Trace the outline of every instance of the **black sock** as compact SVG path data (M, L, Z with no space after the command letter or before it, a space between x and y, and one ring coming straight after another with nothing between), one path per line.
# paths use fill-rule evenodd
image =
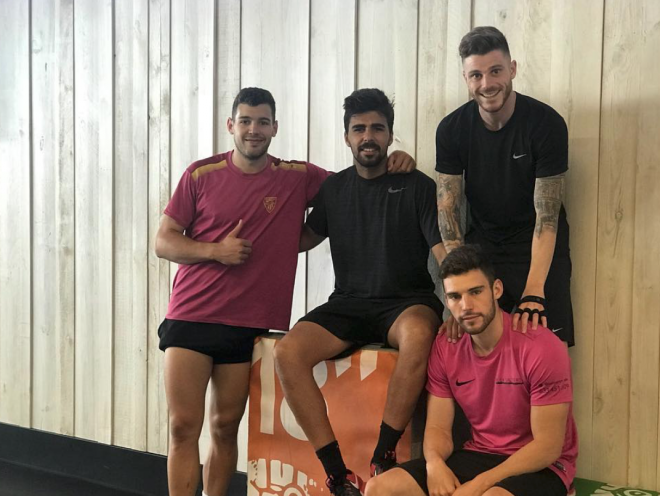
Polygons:
M343 478L347 475L348 471L344 463L337 440L332 442L316 451L317 456L321 462L327 475L335 480Z
M383 459L388 451L394 451L398 442L404 431L399 431L394 429L384 422L382 422L380 428L380 435L373 456L373 460L379 460Z

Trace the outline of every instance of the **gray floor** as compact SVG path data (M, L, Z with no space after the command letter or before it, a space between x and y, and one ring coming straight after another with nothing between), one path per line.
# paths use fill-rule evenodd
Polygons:
M83 481L54 474L50 474L0 461L0 496L110 496L137 496L137 493L131 493L96 485L90 482Z

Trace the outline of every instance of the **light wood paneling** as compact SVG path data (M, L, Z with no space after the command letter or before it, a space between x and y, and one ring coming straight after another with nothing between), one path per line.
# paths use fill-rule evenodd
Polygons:
M417 95L417 37L418 5L416 0L394 0L387 2L376 0L360 0L358 18L357 88L377 87L385 92L395 103L394 142L390 150L401 149L413 155L416 149Z
M458 50L460 39L470 29L471 15L471 2L467 0L448 0L439 2L434 0L421 0L419 6L419 21L417 93L417 126L416 157L418 168L434 178L436 157L435 137L436 129L441 119L468 100L468 92L462 76L462 68Z
M2 242L0 250L0 339L0 420L24 426L30 426L31 396L31 237L30 186L31 173L30 146L31 132L30 123L30 24L28 0L17 0L0 4L0 79L3 88L0 92L0 199L3 211L0 217L0 238Z
M638 108L635 130L634 153L632 157L636 179L634 198L634 256L633 261L631 354L629 452L627 481L636 487L654 487L658 479L659 450L658 425L659 412L657 399L660 395L659 381L660 373L660 277L660 234L658 219L660 208L660 102L660 68L657 63L660 44L660 2L648 0L634 3L620 2L614 9L625 9L615 27L626 34L623 46L630 46L631 73L628 85L630 105Z
M44 0L32 13L32 107L39 110L32 114L33 197L32 298L37 303L33 309L33 367L32 426L38 429L69 435L74 433L74 187L73 36L73 0Z
M170 292L170 263L155 256L153 249L161 215L170 198L170 0L150 0L149 7L149 151L148 156L149 178L149 190L148 291L148 356L147 401L148 418L147 425L147 451L160 454L167 454L168 432L168 416L163 377L163 354L158 348L158 340L157 330L166 313Z
M311 7L310 71L310 91L309 126L309 160L314 163L328 170L338 171L352 165L352 155L343 138L344 133L343 114L343 99L355 89L356 11L356 0L343 0L338 2L312 2ZM307 274L307 312L325 302L334 288L334 274L330 252L329 242L327 240L308 253Z
M111 443L112 425L113 282L113 157L115 152L113 134L113 8L111 1L82 0L76 3L74 12L75 102L75 374L75 436Z
M115 0L115 9L115 136L114 227L114 363L113 444L143 450L147 447L147 317L148 183L148 0Z
M309 49L310 14L309 0L243 0L241 11L260 14L241 17L241 87L255 86L267 89L272 93L277 105L278 134L272 141L269 153L284 159L305 160L308 154ZM299 257L292 308L292 324L306 312L305 281L306 255L302 253Z

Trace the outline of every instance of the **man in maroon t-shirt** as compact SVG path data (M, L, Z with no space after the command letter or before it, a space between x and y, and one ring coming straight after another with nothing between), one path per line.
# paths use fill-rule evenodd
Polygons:
M305 210L329 172L306 162L285 162L267 154L271 140L277 133L274 98L267 90L245 87L236 98L226 128L234 137L234 150L195 162L186 169L163 215L156 239L156 255L179 264L166 317L159 329L160 348L165 351L165 385L169 409L170 439L168 458L168 483L171 496L192 496L197 490L199 459L198 442L203 422L205 393L210 380L212 388L210 411L211 446L204 468L204 492L210 496L223 496L236 467L238 427L245 408L254 338L270 329L288 329L299 241ZM415 164L407 154L401 152L390 157L390 170L408 172Z

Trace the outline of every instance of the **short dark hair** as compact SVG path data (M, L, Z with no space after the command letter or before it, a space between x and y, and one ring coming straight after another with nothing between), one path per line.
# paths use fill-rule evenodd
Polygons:
M459 47L459 53L462 60L472 55L484 55L495 50L501 50L506 56L510 57L509 47L506 39L503 33L496 28L491 26L480 26L473 29L462 38Z
M492 264L478 245L470 244L458 246L448 254L440 265L439 276L442 281L448 277L452 276L461 275L473 270L480 270L487 278L491 287L496 279L494 268Z
M234 100L232 107L232 119L234 119L236 115L237 109L240 104L246 104L252 107L255 107L262 104L267 104L271 107L273 122L276 117L276 106L275 101L271 93L267 90L255 87L248 87L240 90Z
M360 114L372 111L376 111L385 117L390 131L393 132L394 114L394 103L385 94L381 89L374 88L355 90L352 94L345 98L343 107L345 111L344 116L344 122L345 132L348 132L349 124L350 120L353 115Z

